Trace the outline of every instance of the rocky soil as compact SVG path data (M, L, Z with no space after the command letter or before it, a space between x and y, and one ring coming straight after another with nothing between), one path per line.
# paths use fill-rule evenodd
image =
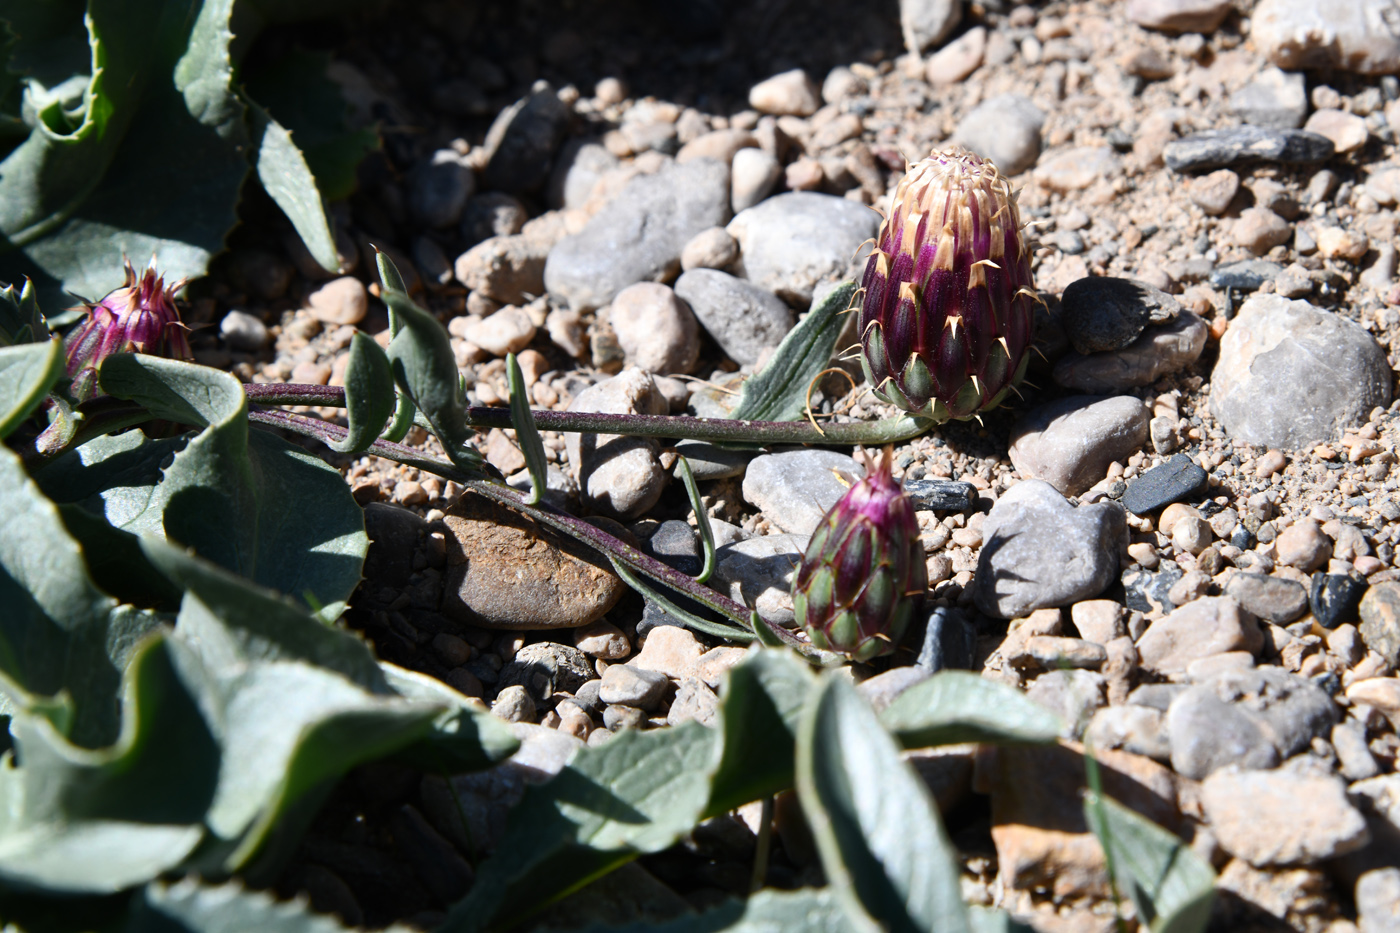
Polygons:
M974 508L919 512L934 610L892 657L849 670L875 704L939 667L966 667L1020 687L1072 724L1057 749L948 752L920 762L964 858L967 897L1008 908L1040 930L1112 930L1114 917L1100 852L1079 817L1085 745L1104 763L1108 792L1185 836L1221 873L1216 929L1400 930L1400 566L1394 338L1400 333L1395 241L1400 182L1400 8L1391 0L1095 0L1010 6L1006 0L812 4L710 3L413 4L330 35L310 31L271 39L328 47L357 120L382 127L385 147L363 165L359 193L335 209L347 276L326 276L275 218L253 214L193 316L197 357L251 381L338 382L354 328L386 337L370 244L389 250L420 300L446 323L474 405L504 404L504 354L517 352L535 405L548 409L715 413L830 284L854 274L906 161L956 143L994 159L1019 188L1045 305L1029 382L1011 407L897 447L897 472L916 494L931 478L971 483ZM676 627L591 556L428 475L366 457L342 463L375 543L349 618L386 658L434 674L515 724L526 746L513 762L480 776L422 775L385 766L360 771L337 792L281 885L354 922L432 924L465 889L526 783L547 778L582 743L712 715L722 674L743 652ZM702 445L546 434L553 501L614 528L677 569L699 570L693 514L673 471L678 450L694 463L721 549L714 585L776 620L792 619L787 581L813 527L860 469L848 450L722 451ZM668 915L746 890L757 815L745 810L577 895L544 922ZM821 880L791 808L781 807L770 884L792 886ZM832 375L811 397L817 415L856 420L892 413L861 386ZM483 453L514 485L529 483L510 431L478 436Z

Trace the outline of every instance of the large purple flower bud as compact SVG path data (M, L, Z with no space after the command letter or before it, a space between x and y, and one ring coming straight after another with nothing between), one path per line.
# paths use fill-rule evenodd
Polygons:
M877 246L866 267L859 320L863 369L877 396L909 412L940 421L967 418L999 404L1024 373L1032 337L1034 295L1029 256L1014 195L994 164L962 149L936 152L910 168L895 190L891 211L881 226Z
M167 288L153 261L139 279L129 260L125 262L126 282L96 303L83 302L88 316L65 338L66 372L72 379L70 393L79 403L97 395L97 371L104 359L114 353L135 352L180 359L190 359L192 355L173 297L184 284L183 280Z
M814 646L841 652L860 662L892 651L922 603L927 586L926 567L913 505L891 473L889 450L881 457L869 458L866 476L854 484L823 519L812 536L791 590L797 623L805 628Z

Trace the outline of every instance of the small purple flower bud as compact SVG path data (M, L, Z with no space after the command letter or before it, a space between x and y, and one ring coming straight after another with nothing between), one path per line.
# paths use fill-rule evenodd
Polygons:
M152 260L151 264L139 279L129 260L125 264L126 282L96 303L83 302L88 316L65 338L66 372L72 379L70 394L80 403L97 395L97 372L103 360L111 354L135 352L180 359L190 359L192 355L173 297L185 283L181 280L167 289Z

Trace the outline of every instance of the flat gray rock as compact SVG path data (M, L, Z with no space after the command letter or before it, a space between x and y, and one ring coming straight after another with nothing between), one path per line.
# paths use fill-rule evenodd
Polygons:
M1307 117L1309 108L1304 74L1296 72L1285 72L1275 66L1265 69L1252 81L1233 93L1229 99L1229 108L1245 123L1276 129L1296 129L1302 126Z
M1081 354L1120 350L1130 345L1147 326L1164 324L1177 319L1182 307L1175 298L1147 284L1133 279L1104 276L1090 276L1070 283L1061 296L1061 326L1074 349Z
M1396 27L1396 7L1393 0L1262 0L1251 14L1251 41L1260 52L1275 65L1293 71L1339 68L1364 74L1386 74L1400 71L1400 31Z
M675 284L675 294L686 302L702 326L730 358L743 365L754 365L764 348L778 345L795 323L795 315L783 301L770 292L719 270L697 267L684 273Z
M1041 151L1041 133L1047 116L1028 97L1018 94L1003 94L984 101L967 114L959 124L950 143L962 146L994 162L1002 173L1009 176L1019 174L1034 165Z
M864 242L876 236L881 216L863 204L840 197L812 192L791 192L771 197L735 216L726 229L740 245L740 257L733 266L736 275L804 310L811 304L816 287L822 282L859 278L871 247Z
M801 561L809 540L807 535L779 534L753 537L717 548L714 581L716 587L736 601L755 609L765 618L780 625L790 625L795 620L790 591L794 574Z
M983 526L984 543L973 584L975 603L982 612L998 618L1021 617L1038 608L1062 606L1097 596L1112 583L1118 571L1118 555L1126 543L1125 512L1114 502L1073 507L1052 485L1038 480L1026 480L1011 487L994 505Z
M702 158L679 164L671 163L653 174L636 177L577 234L563 238L551 249L544 269L544 284L550 294L574 310L587 310L607 305L620 290L637 282L667 279L679 269L681 252L690 239L705 229L726 223L730 217L728 167L717 160Z
M851 482L863 477L865 470L854 458L837 452L813 449L778 452L757 457L749 463L742 486L744 498L759 509L770 522L790 534L811 535L824 516L845 494Z
M1053 378L1057 384L1087 393L1109 393L1151 384L1163 375L1181 370L1195 361L1204 349L1208 333L1206 322L1191 312L1183 310L1175 321L1164 325L1147 327L1131 344L1121 350L1083 355L1072 352L1061 358L1054 367Z
M1392 373L1384 351L1364 329L1344 317L1320 309L1303 300L1288 300L1275 295L1260 295L1247 300L1222 339L1219 358L1211 377L1210 409L1233 438L1259 446L1298 449L1340 436L1345 427L1364 422L1373 408L1390 404Z
M1269 162L1290 165L1308 165L1324 162L1334 154L1334 143L1319 134L1300 130L1284 130L1248 125L1240 125L1224 129L1209 130L1170 142L1163 148L1163 159L1167 166L1177 172L1195 172L1260 162Z
M1047 481L1064 495L1078 495L1105 477L1109 463L1125 459L1142 448L1148 437L1149 412L1142 402L1133 397L1072 396L1039 406L1026 412L1011 431L1009 453L1012 463L1025 477Z

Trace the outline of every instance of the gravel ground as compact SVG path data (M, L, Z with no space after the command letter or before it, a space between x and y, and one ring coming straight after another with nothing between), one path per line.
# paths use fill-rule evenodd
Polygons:
M381 126L385 146L362 166L360 191L335 211L347 276L320 273L276 219L252 204L210 291L192 307L196 356L251 381L338 382L354 328L384 336L370 244L389 250L421 303L445 321L474 405L504 404L504 353L517 352L537 408L712 414L829 283L854 274L906 161L957 143L994 158L1020 191L1042 297L1035 360L1019 401L976 422L950 424L895 449L897 477L972 483L976 509L919 512L935 612L891 657L851 671L877 704L931 669L930 655L1021 687L1073 723L1060 749L944 754L921 762L964 858L967 896L1010 909L1040 930L1111 930L1114 918L1099 854L1076 817L1086 741L1136 808L1179 832L1221 872L1218 929L1395 930L1400 856L1400 588L1393 338L1400 332L1394 209L1400 196L1400 40L1363 22L1394 22L1390 0L1187 0L971 5L943 30L957 3L906 3L906 31L896 4L713 3L421 4L329 34L307 30L270 39L328 48L356 119ZM454 779L383 768L358 773L338 791L280 886L356 922L432 922L463 890L524 783L617 731L712 717L719 677L743 652L674 627L591 558L461 495L456 485L368 457L341 462L376 542L349 617L388 659L437 675L518 725L533 764ZM846 451L775 451L751 459L682 447L702 467L702 491L722 546L716 585L778 620L791 617L787 578L819 516L861 469ZM678 569L699 569L693 518L668 445L545 434L553 497L629 536ZM654 915L746 890L756 814L740 812L608 883ZM820 880L812 853L783 806L770 883L788 887ZM893 414L861 385L830 376L812 398L816 412L845 421ZM475 439L503 475L524 475L511 431ZM551 920L605 917L618 891L595 886Z

